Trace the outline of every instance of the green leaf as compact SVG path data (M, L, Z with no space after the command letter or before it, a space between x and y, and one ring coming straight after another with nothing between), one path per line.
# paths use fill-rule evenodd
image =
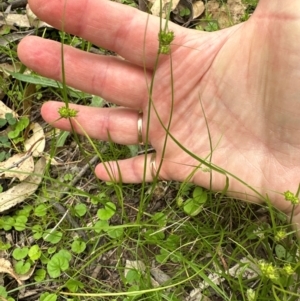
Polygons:
M183 208L185 213L191 216L195 216L199 214L201 211L204 204L207 200L207 192L200 187L196 187L193 192L193 198L188 199L184 204L184 206Z
M35 280L37 282L41 282L45 279L46 275L46 271L43 269L39 269L35 271L34 281Z
M7 136L11 139L14 139L18 137L20 133L18 130L12 130L14 131L10 131Z
M139 283L141 279L141 275L138 271L134 269L130 269L127 273L126 275L126 279L127 283L131 284L138 283Z
M196 187L193 192L193 200L194 198L196 202L197 201L200 204L204 204L206 202L207 198L207 192L200 187Z
M164 240L165 236L165 232L163 231L159 231L152 229L150 229L143 233L143 234L148 243L154 244L158 244L161 240Z
M3 148L11 148L11 144L7 136L2 136L4 137L0 137L0 146ZM0 152L5 154L3 161L5 159L11 158L9 157L11 156L10 153L6 153L5 151Z
M122 236L124 231L123 228L110 228L106 231L108 236L112 238L118 238Z
M4 216L3 218L2 216L1 227L6 231L7 231L11 230L15 223L15 222L14 218L13 218L9 216Z
M66 260L70 261L72 258L72 254L68 251L64 249L61 250L57 253L58 255L63 257L67 259Z
M105 100L99 96L97 96L93 95L92 97L90 106L93 107L103 107L105 104Z
M70 173L66 173L63 178L64 181L67 182L71 181L73 179L73 175Z
M29 251L28 247L23 247L25 248L18 248L14 249L14 250L12 254L14 259L19 260L23 259L28 255L28 251Z
M38 260L40 258L42 253L38 245L33 245L29 250L28 255L31 260L34 261Z
M85 215L87 211L87 208L85 204L81 203L79 204L77 204L74 208L77 216L81 217Z
M56 301L57 299L57 295L52 293L44 292L46 293L42 293L40 297L39 301Z
M0 241L0 251L6 251L11 248L11 244L9 243L4 243L1 239ZM1 293L0 295L1 297Z
M17 211L17 215L20 216L26 216L28 218L30 214L33 209L33 206L31 205L25 205L22 209Z
M47 242L51 242L53 244L57 244L61 239L63 235L62 232L56 231L56 230L52 232L51 233L51 229L47 229L44 233L43 235L43 239Z
M99 233L103 231L107 231L107 229L109 226L109 225L108 221L104 220L99 220L101 221L97 221L94 226L94 229L96 233Z
M42 253L42 254L40 258L41 263L45 265L50 261L50 260L45 253Z
M95 205L97 205L99 202L104 201L107 199L107 196L105 192L101 192L103 193L99 193L98 195L92 197L91 199L91 203Z
M30 122L28 117L21 117L17 123L15 129L19 131L20 132L21 132L28 127L28 126Z
M6 119L0 118L0 128L6 125L7 121Z
M275 252L278 258L283 259L286 257L287 253L286 249L281 245L279 244L278 243L275 247Z
M71 248L74 253L79 254L83 252L86 248L86 243L82 241L78 240L75 240L72 244Z
M193 216L195 216L201 212L203 206L198 204L194 199L187 199L185 203L183 208L185 213L188 215Z
M70 279L66 282L65 287L67 287L69 291L74 293L78 291L79 287L80 289L84 287L83 283L74 279Z
M171 234L170 234L167 239L164 245L164 246L170 250L175 250L180 247L180 242L181 240L179 235Z
M24 82L42 86L45 87L51 87L63 89L63 85L60 83L48 78L33 74L25 74L14 72L7 72L9 73L15 78L19 80ZM70 96L77 98L83 99L83 98L88 96L89 95L78 90L68 87L67 86Z
M6 156L6 152L5 151L1 151L3 152L0 152L0 162L4 161L4 160Z
M43 228L39 225L34 225L31 229L33 233L33 238L37 240L41 238L43 234Z
M41 204L37 206L34 210L34 214L39 217L42 217L46 215L47 213L47 206L45 204Z
M40 85L44 87L62 88L62 85L55 81L51 79L46 78L38 75L30 74L24 74L13 72L11 72L11 75L15 78L21 81L28 82L26 83L31 83L36 85Z
M107 202L105 205L105 208L102 208L98 210L97 215L101 220L108 220L114 215L116 210L116 206L115 204L111 202Z
M188 8L184 8L180 10L180 16L182 17L191 15L190 14L190 10Z
M128 150L129 149L131 156L132 157L134 157L138 155L139 147L138 145L127 145Z
M21 231L25 230L27 221L28 220L26 216L17 216L15 221L14 226L15 230L20 231Z
M6 298L7 297L7 293L6 288L0 285L0 295L2 298Z
M6 113L5 116L6 119L10 126L11 125L15 125L17 121L17 120L13 115L12 113Z
M155 257L158 262L163 264L164 263L167 261L170 255L170 254L167 250L163 249L160 249L160 254L155 256Z
M57 249L57 247L55 246L51 247L48 247L47 249L47 253L50 255L55 253Z
M162 227L166 226L167 220L167 218L165 214L161 212L158 212L154 214L152 218L158 225Z
M56 146L59 147L63 147L65 144L66 140L70 134L70 132L65 131L61 131L59 134L59 135L57 139Z
M55 254L48 263L47 266L47 271L50 277L54 278L58 278L61 274L61 273L69 268L69 264L68 260L64 257L58 254Z
M22 260L23 261L18 261L15 266L15 270L17 274L21 275L25 274L29 271L31 266L29 262L26 261L26 262Z

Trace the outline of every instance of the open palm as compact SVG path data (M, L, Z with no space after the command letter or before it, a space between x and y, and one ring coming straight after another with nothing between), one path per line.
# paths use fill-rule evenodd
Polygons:
M155 73L150 118L149 141L157 153L157 166L162 159L160 174L163 179L185 181L200 163L175 143L174 138L185 148L201 159L209 158L213 164L236 176L259 192L264 198L267 194L274 206L288 214L292 209L280 193L288 190L297 191L300 174L300 43L300 1L261 0L253 16L246 22L219 32L205 33L187 29L169 23L167 27L175 33L170 55L161 55ZM90 93L99 95L121 107L104 109L76 106L79 111L77 120L91 137L107 140L109 135L112 140L121 144L136 144L138 137L137 129L138 111L143 111L143 137L146 137L147 120L149 105L149 89L157 56L158 44L159 19L125 6L102 0L84 0L72 1L50 0L46 1L30 0L29 5L40 18L58 28L63 28L68 32L78 35L102 47L115 51L125 59L89 54L66 46L64 56L66 81L70 85ZM60 44L34 37L28 37L21 42L18 50L21 60L28 66L45 76L61 80ZM143 181L144 155L118 162L124 182L137 183ZM229 175L229 194L258 203L262 199L239 181ZM57 102L49 102L42 107L42 115L47 122L53 123L58 117L57 109L62 105ZM201 166L190 179L197 184L209 188L211 175ZM212 172L212 189L223 190L225 183L224 173ZM163 159L162 155L166 134L152 106L166 127L173 107L170 129L173 138L169 137ZM96 167L96 174L103 180L110 179L102 163ZM59 120L53 125L66 130L70 129L68 120ZM300 209L296 208L294 221L300 223ZM145 180L152 181L151 171L147 170Z

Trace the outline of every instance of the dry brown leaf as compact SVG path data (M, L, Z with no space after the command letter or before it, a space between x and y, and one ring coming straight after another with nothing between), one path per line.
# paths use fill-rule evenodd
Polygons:
M24 143L25 150L27 151L31 150L32 154L33 157L37 157L41 156L44 150L45 146L45 136L43 128L37 123L31 123L30 126L29 131L32 131L33 133L31 137L27 139Z
M171 277L165 273L160 269L156 267L152 267L154 268L151 268L150 272L151 274L157 282L161 285L162 285L171 279Z
M17 178L21 181L23 181L33 172L34 168L34 164L33 157L28 155L26 159L26 154L16 154L3 162L0 162L0 174L1 178L12 178L16 177Z
M33 174L28 177L25 181L19 184L0 194L0 213L24 201L25 200L36 191L39 185L42 180L42 176L45 170L46 162L45 158L42 157L36 162Z
M28 4L27 3L26 10L26 14L29 22L32 27L39 28L44 27L48 27L52 28L52 26L38 19L38 17L33 13Z
M12 26L16 26L20 28L29 28L30 26L30 24L26 15L20 14L8 14L0 12L0 24L6 24Z
M221 6L217 0L212 0L208 2L207 1L206 9L208 13L212 15L212 18L217 20L220 28L223 29L235 24L239 22L240 19L245 13L246 6L242 3L242 0L228 0L227 3Z
M11 76L10 72L18 72L20 70L21 64L22 63L17 62L16 61L13 65L8 63L1 63L0 66L0 72L4 74L2 75L6 78L10 76Z
M23 284L19 277L14 271L10 262L10 261L7 260L3 258L0 258L0 273L5 273L10 275L17 281L19 285L23 285Z
M18 276L21 281L25 281L29 279L33 274L35 270L36 266L35 264L34 266L32 266L26 274L18 275Z
M151 10L152 14L156 16L160 16L160 12L161 6L162 5L162 17L165 18L167 12L172 11L175 9L179 2L179 0L155 0L152 5ZM171 7L169 6L172 5ZM162 4L161 3L162 1Z
M15 118L17 115L13 110L8 107L1 101L0 102L0 118L5 118L5 114L8 113L14 114L13 115Z
M129 271L133 269L141 272L145 272L146 268L145 263L144 265L143 261L137 260L126 260L124 272L124 276L126 277Z
M51 156L50 155L45 153L43 156L46 160L48 164L49 160L51 162L49 163L53 166L58 166L65 165L65 162L61 162L61 163L56 160L55 158L51 158Z
M193 19L197 18L198 17L204 12L205 8L205 6L203 2L201 1L195 1L197 2L193 2Z

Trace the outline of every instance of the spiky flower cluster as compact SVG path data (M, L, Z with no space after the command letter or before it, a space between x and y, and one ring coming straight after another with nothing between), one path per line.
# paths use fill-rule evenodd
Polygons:
M258 265L262 273L262 275L272 280L277 280L279 277L278 269L275 267L274 267L272 263L269 263L264 260L260 260L258 263Z
M256 300L256 295L255 291L251 288L249 290L248 288L246 293L247 299L248 301L252 301Z
M285 200L289 201L294 205L298 204L299 202L298 196L297 198L294 194L295 193L289 192L291 191L288 191L284 192L284 194Z
M58 110L58 112L61 118L66 118L64 119L75 117L77 116L78 111L77 111L74 109L69 108L65 106L64 107L60 107Z
M172 31L160 31L158 35L158 37L160 44L159 53L164 54L169 54L170 52L170 45L171 43L174 39L174 32Z
M277 230L275 237L275 241L279 242L280 241L284 239L287 235L286 231L284 230L279 230L278 232Z
M282 269L283 273L289 276L293 274L294 274L294 270L290 264L285 264L283 268Z

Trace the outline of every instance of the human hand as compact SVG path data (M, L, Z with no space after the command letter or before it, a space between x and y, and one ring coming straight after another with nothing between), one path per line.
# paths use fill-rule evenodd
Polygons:
M153 103L163 124L167 126L173 108L170 131L173 138L168 137L166 149L162 160L166 132L151 106L148 140L156 151L156 167L162 159L159 176L167 180L185 181L201 162L182 149L174 140L197 157L204 159L211 155L211 162L228 173L229 181L228 195L258 203L267 195L274 206L288 214L292 212L292 207L280 193L289 190L296 192L299 184L300 166L300 120L299 116L300 108L300 1L291 0L284 4L278 0L261 0L253 16L246 22L218 32L208 33L186 29L169 23L168 28L176 33L171 48L171 55L160 55L154 78L152 97ZM122 144L138 144L138 110L143 111L143 136L145 140L149 105L149 87L154 70L158 48L159 19L129 7L112 2L99 0L81 0L73 1L51 0L45 1L29 0L30 7L40 18L56 27L71 33L82 37L97 45L116 52L125 59L89 54L68 46L64 48L65 75L67 84L81 90L98 95L122 107L114 108L95 108L73 105L79 111L77 121L91 137L108 141L108 134L114 142ZM42 75L58 80L62 80L60 44L55 42L35 37L27 37L19 44L18 53L22 62ZM143 181L145 157L143 155L118 162L123 182L138 183ZM70 130L69 120L59 119L58 111L62 103L48 102L42 106L42 115L46 121L64 130ZM210 172L204 172L202 164L190 180L199 186L210 187ZM226 178L223 173L212 171L212 189L217 191L224 189ZM100 179L110 180L103 163L96 166L96 174ZM293 220L300 224L300 208L296 207ZM147 168L145 180L152 181L151 169ZM110 162L110 167L118 178L116 163ZM80 133L82 129L73 121L74 128ZM149 166L150 156L148 154L146 166ZM172 57L173 72L169 64ZM256 190L256 195L250 187Z

